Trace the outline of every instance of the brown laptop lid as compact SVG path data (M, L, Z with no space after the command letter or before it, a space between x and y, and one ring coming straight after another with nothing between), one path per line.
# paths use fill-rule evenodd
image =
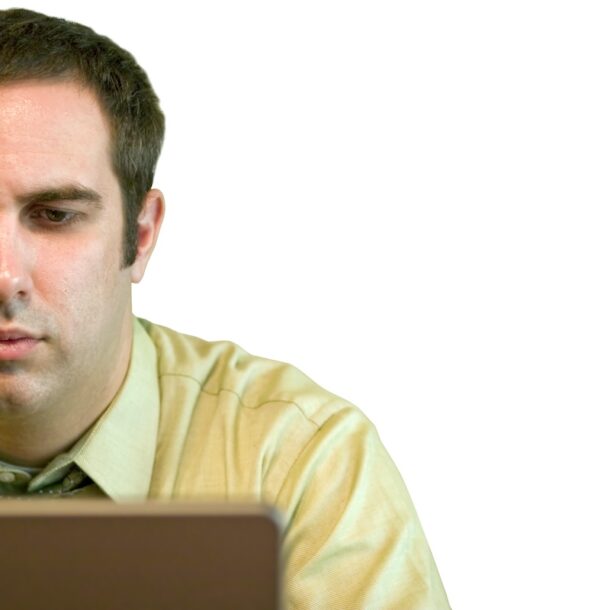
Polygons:
M279 608L280 586L279 558L280 536L277 520L273 512L259 506L211 505L181 503L115 504L105 501L0 501L0 539L3 543L0 558L1 603L3 608L21 610L198 610L206 608L217 610L274 610Z

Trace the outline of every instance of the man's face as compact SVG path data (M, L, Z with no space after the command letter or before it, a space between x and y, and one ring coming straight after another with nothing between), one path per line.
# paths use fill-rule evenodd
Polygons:
M131 268L121 268L123 216L120 187L111 167L109 126L93 93L75 82L29 81L0 86L0 418L56 416L78 405L73 417L86 419L87 405L111 400L125 373L131 345Z

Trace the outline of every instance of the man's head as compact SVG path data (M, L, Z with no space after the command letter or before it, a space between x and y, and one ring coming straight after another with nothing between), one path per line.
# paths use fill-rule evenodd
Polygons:
M108 119L111 130L111 150L113 169L120 184L124 210L123 265L128 266L135 261L137 237L137 218L145 195L152 185L156 165L161 149L164 132L164 118L159 106L158 99L145 73L132 56L109 39L96 33L86 26L22 9L0 10L0 85L12 82L30 80L71 80L79 82L93 91Z
M141 279L159 233L164 207L162 193L150 187L162 137L163 119L148 81L131 56L84 27L19 10L0 12L0 458L23 463L41 463L76 441L108 405L120 387L129 365L132 339L131 284Z

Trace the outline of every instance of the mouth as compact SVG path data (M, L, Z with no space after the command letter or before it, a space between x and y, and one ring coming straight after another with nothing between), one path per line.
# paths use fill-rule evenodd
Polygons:
M4 361L9 360L20 360L30 355L41 341L41 339L26 331L18 329L8 329L6 330L0 330L0 360Z

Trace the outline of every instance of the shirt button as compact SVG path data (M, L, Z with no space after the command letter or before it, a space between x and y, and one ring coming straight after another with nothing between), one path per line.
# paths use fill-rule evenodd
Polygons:
M7 483L12 483L15 481L16 477L14 473L13 472L3 471L4 472L0 472L0 482Z

